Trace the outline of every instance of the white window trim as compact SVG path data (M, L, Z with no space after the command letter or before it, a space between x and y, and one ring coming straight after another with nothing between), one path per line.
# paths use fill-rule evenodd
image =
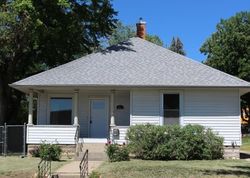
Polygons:
M50 107L51 109L50 104L50 99L53 98L71 98L72 100L72 108L71 121L71 125L73 125L73 119L74 103L74 98L73 94L48 94L47 105L47 109L48 107L47 112L47 124L50 125Z
M179 125L182 126L183 126L183 97L184 99L183 92L184 94L183 90L161 90L160 93L160 125L164 125L164 115L163 102L163 98L164 94L179 94L179 106L180 104L179 112L180 116L179 117Z

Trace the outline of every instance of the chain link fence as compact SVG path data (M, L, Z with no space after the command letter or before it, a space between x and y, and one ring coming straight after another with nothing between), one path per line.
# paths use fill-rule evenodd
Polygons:
M0 126L0 154L4 156L11 155L26 155L26 124L22 125L9 125L5 124L4 126Z

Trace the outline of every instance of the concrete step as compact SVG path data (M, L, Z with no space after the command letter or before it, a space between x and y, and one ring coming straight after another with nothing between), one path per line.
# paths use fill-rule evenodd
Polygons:
M78 153L76 154L75 159L76 160L80 161L84 155L86 150L88 149L89 153L88 156L88 160L91 161L103 161L107 160L107 157L105 152L106 148L105 143L78 143L78 145L77 145L79 149L78 148Z
M88 156L88 160L91 161L103 161L107 160L107 157L105 152L89 152ZM84 155L84 152L80 152L78 157L77 155L75 158L76 161L81 161Z
M105 149L106 147L104 143L85 143L81 144L81 146L83 151L88 149L90 152L105 152Z

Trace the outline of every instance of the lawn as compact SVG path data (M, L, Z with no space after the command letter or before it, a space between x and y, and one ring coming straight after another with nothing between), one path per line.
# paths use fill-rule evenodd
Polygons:
M250 136L246 136L242 137L242 146L240 148L241 152L242 151L250 152Z
M192 178L201 178L224 177L234 178L237 177L250 177L250 162L245 160L229 160L197 161L155 161L135 160L131 160L131 161L111 163L107 162L103 163L96 171L101 173L102 178L136 178L140 178L147 177L154 178L159 177L170 178L174 177L179 178L185 177Z
M40 158L27 157L23 158L16 156L9 156L5 157L1 156L0 159L0 176L1 178L6 177L21 177L25 178L32 177L37 170L38 163L40 162ZM66 159L62 159L62 161L52 162L52 171L55 170L65 164L69 162L71 160Z

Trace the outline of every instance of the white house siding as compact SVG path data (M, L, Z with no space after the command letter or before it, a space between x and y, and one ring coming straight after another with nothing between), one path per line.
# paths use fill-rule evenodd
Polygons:
M224 145L231 145L234 141L237 145L241 145L241 138L240 115L240 110L239 91L236 89L177 89L183 93L180 104L182 109L181 114L181 118L180 123L184 125L189 124L200 124L206 127L212 128L214 131L224 138ZM131 91L131 125L148 123L153 124L161 124L161 113L162 107L160 103L161 101L160 99L162 91L167 93L169 89L163 89L161 90L135 90ZM169 91L173 92L175 89L170 89Z
M240 115L240 110L239 91L236 89L186 89L184 93L184 112L183 123L184 125L189 124L200 124L205 126L211 128L220 135L224 137L224 145L232 145L232 142L234 142L238 145L241 145L241 138Z
M131 112L130 125L143 124L148 123L158 125L160 124L160 92L157 90L132 90L131 93L131 103L130 101L131 108Z
M114 141L117 143L120 144L127 143L126 136L127 131L129 127L130 126L117 126L114 128L119 129L119 139ZM113 137L111 133L110 138L112 141L112 137Z
M57 144L55 143L62 144L75 144L75 141L76 127L70 126L58 126L40 125L36 125L34 126L28 126L27 129L27 137L26 139L28 144L40 144L45 141L47 143L52 143Z

